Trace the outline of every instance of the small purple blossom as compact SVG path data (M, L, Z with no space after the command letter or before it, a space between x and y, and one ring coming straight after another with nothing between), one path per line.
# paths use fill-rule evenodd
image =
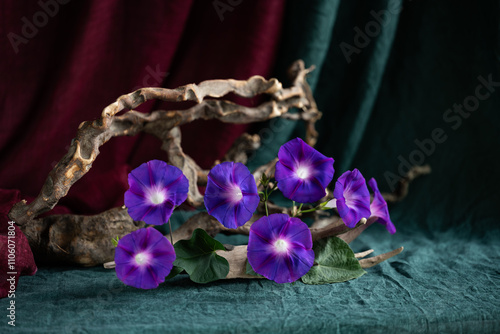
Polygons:
M277 182L278 187L285 197L300 203L311 203L319 200L326 195L325 189L332 180L334 173L333 163L334 159L325 156L307 144L301 138L296 138L282 145L278 153L279 160L276 164L275 178Z
M357 168L352 171L347 171L340 176L337 180L333 194L336 201L336 206L340 216L347 227L352 228L363 218L368 218L370 215L370 195L364 178Z
M374 193L374 197L372 203L370 204L371 216L379 218L376 221L384 225L388 231L392 234L396 233L396 229L390 218L389 212L388 210L388 206L386 202L379 191L378 186L376 180L373 178L369 180L368 184Z
M117 276L121 281L127 285L143 289L149 289L156 288L160 283L164 282L165 278L170 272L176 257L174 249L170 242L160 232L153 228L143 228L132 232L120 239L115 250L115 268Z
M241 163L228 162L224 162L212 168L208 175L207 181L207 185L204 197L204 202L208 213L214 217L227 228L234 229L246 223L252 216L260 201L256 184L255 179L246 166Z
M128 209L128 213L134 220L143 221L148 224L161 225L167 222L171 215L175 207L179 205L186 200L189 187L189 182L180 169L158 160L153 160L139 166L130 172L128 178L129 188L125 194L125 205Z
M273 214L261 218L251 225L250 230L247 255L249 263L255 272L265 277L278 283L294 282L308 272L314 263L314 252L312 249L312 237L308 226L299 219L285 214Z

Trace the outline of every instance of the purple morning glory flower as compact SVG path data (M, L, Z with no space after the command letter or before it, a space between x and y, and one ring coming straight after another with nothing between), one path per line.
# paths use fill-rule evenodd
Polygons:
M278 187L284 196L296 202L303 203L311 203L319 200L326 195L325 189L332 180L334 173L333 163L334 159L325 156L307 144L301 138L296 138L282 145L278 153L279 160L276 164L275 178L277 182Z
M249 263L255 272L265 277L278 283L294 282L308 272L312 266L314 262L315 255L312 249L312 240L311 233L307 225L297 218L289 216L285 214L271 214L273 215L263 217L258 220L251 226L250 230L247 255Z
M189 182L180 169L158 160L153 160L141 165L129 173L128 177L129 189L126 191L124 200L129 214L134 220L143 221L148 224L161 225L167 222L176 206L179 205L186 200L189 187Z
M368 184L374 192L374 198L370 206L371 214L372 217L378 217L377 222L383 224L390 233L393 234L396 232L396 229L390 218L389 212L388 210L388 206L386 202L379 191L378 186L376 180L373 178L369 180Z
M116 273L118 278L127 285L143 289L149 289L156 288L160 283L164 282L165 278L170 272L176 257L174 249L170 242L160 232L153 228L143 228L132 232L120 239L115 250Z
M368 218L370 215L370 195L364 178L357 168L352 171L347 171L340 176L337 180L333 194L336 201L336 206L340 216L347 227L352 228L363 218Z
M246 166L241 163L228 162L224 162L212 168L208 175L207 184L204 198L204 202L208 213L214 217L226 227L233 229L246 223L252 216L260 201L256 184L255 179Z

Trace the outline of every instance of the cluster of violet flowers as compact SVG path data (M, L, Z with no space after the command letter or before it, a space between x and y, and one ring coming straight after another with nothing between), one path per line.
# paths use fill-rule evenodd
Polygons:
M383 224L390 233L395 233L395 228L390 219L387 204L383 198L374 179L369 180L368 184L374 192L372 202L364 177L357 169L343 173L336 182L333 193L334 199L320 204L311 209L301 210L304 203L316 203L326 196L326 189L334 176L333 159L325 156L297 137L282 145L279 151L275 171L275 183L271 182L264 174L260 181L264 190L259 192L254 177L244 164L232 162L223 162L212 168L208 175L204 201L207 212L227 228L236 229L250 220L262 200L265 204L266 214L251 225L247 250L248 263L256 273L278 283L294 282L307 273L313 265L315 257L310 230L307 225L297 217L300 213L336 208L346 226L352 228L363 218ZM168 222L174 209L186 200L190 183L179 168L154 159L142 165L130 172L128 179L130 188L125 194L125 204L131 217L151 225L162 225ZM164 281L172 269L176 256L171 242L156 229L148 227L130 233L118 241L115 253L116 273L118 278L128 285L144 289L154 288ZM293 216L267 213L267 202L271 193L279 189L286 198L293 201Z

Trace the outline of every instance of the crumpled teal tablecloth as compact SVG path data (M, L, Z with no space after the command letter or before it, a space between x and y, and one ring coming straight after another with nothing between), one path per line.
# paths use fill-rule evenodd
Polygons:
M260 280L221 281L205 285L194 284L182 275L149 292L123 286L112 271L99 268L41 268L35 277L21 277L16 297L16 328L1 327L3 332L22 333L116 333L138 332L159 333L315 333L500 333L500 233L498 211L500 200L499 146L500 138L499 1L483 1L480 5L460 6L454 3L422 1L324 1L311 2L289 1L281 48L276 70L278 75L296 58L318 66L309 78L323 118L318 125L320 136L317 149L335 158L336 178L347 169L359 168L366 177L376 177L383 192L391 189L388 173L398 174L405 169L403 160L417 159L418 143L432 137L433 130L441 129L447 138L425 154L422 162L432 165L433 173L412 183L408 197L390 210L398 232L392 237L380 226L371 226L352 246L356 252L372 248L379 254L404 245L404 253L371 269L361 278L341 284L311 286L300 283L279 285L273 282ZM403 6L371 41L348 61L340 46L343 42L354 45L355 27L362 29L374 19L371 10L379 10ZM283 122L279 128L275 123L273 140L265 142L256 160L248 162L252 167L273 157L280 145L292 136L303 134L303 129L292 122ZM477 95L476 89L482 82L480 77L496 83L479 89L482 94L491 92L466 118L447 110ZM5 310L7 298L0 305Z
M16 327L8 332L17 333L120 333L137 332L160 333L300 333L320 331L324 333L492 333L500 332L500 253L499 232L473 236L455 231L441 232L402 230L392 237L380 226L371 226L352 246L357 252L372 247L379 253L404 245L405 251L393 259L367 270L368 274L349 282L328 285L280 284L265 280L231 280L202 285L191 282L187 276L179 276L161 285L158 289L145 291L125 286L116 278L114 271L101 268L41 268L35 277L21 277L16 298Z

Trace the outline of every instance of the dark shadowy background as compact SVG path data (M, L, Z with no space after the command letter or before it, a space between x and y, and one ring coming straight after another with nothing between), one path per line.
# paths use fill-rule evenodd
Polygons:
M410 165L430 164L434 172L413 182L408 197L390 210L398 232L392 237L380 226L373 226L351 246L357 251L373 247L378 254L405 245L404 253L374 268L357 280L335 285L308 286L301 283L280 285L267 281L216 282L202 287L179 277L150 292L123 286L113 272L98 268L43 268L33 277L22 277L18 287L18 332L199 332L298 332L318 330L325 332L500 332L500 235L498 214L500 106L500 2L491 0L465 4L449 1L263 1L235 0L197 1L59 1L5 1L0 4L0 102L0 187L3 197L18 194L27 199L36 196L52 166L63 156L81 121L98 118L103 108L120 96L142 86L174 87L216 78L244 79L256 74L286 81L285 70L297 58L317 67L308 79L324 117L317 126L321 136L316 148L335 159L336 178L347 169L358 168L366 178L375 177L382 191L390 191L394 182ZM116 138L104 145L94 166L60 203L59 212L93 214L123 203L127 172L151 158L164 158L157 141L144 135L131 138ZM253 128L201 121L182 127L184 150L207 169L222 156L237 136L246 130L272 129L255 159L248 163L251 168L273 157L283 142L303 134L302 125L284 121ZM141 111L175 107L150 102ZM259 101L238 101L251 106Z

